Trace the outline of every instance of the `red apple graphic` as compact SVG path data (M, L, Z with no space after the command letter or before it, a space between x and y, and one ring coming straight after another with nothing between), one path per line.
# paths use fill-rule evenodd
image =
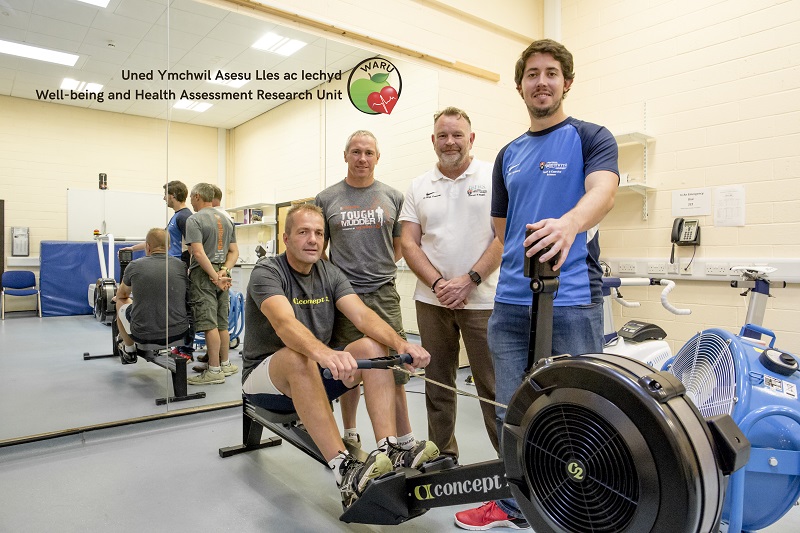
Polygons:
M397 92L392 86L387 86L382 88L379 92L373 92L368 95L367 102L369 109L376 113L390 114L397 102L398 98Z

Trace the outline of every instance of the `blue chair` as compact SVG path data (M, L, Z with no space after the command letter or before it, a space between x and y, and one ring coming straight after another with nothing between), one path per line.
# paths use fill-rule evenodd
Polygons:
M9 296L16 297L21 297L37 295L37 308L39 317L42 317L41 308L41 299L40 290L36 288L36 281L34 273L30 271L21 271L20 270L3 272L2 277L2 289L0 303L0 316L3 321L5 317L6 298Z

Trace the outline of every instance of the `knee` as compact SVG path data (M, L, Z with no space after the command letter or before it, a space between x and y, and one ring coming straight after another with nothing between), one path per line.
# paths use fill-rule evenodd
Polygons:
M284 375L285 379L290 382L309 381L320 381L318 368L316 363L300 353L287 349L281 356L281 364L277 366Z
M368 359L386 356L388 355L388 347L369 337L364 336L360 339L349 344L345 349L347 351L356 359Z

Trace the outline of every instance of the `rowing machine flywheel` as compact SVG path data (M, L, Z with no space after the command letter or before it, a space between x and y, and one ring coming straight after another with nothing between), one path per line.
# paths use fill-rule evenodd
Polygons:
M609 354L545 358L535 365L514 396L508 408L502 436L504 461L511 489L526 519L537 533L553 532L596 533L675 531L705 533L718 530L728 474L746 463L750 445L727 414L707 421L686 397L683 385L671 374L660 372L636 360Z
M117 285L115 280L110 278L101 278L97 280L94 292L94 314L96 319L100 322L106 324L111 324L115 319L115 304L112 300L116 293Z

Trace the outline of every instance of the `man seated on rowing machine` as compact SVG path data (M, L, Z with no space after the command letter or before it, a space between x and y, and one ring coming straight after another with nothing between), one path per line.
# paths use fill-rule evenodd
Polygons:
M147 234L145 241L145 257L133 261L126 267L114 300L118 309L117 320L122 341L117 347L124 363L136 363L136 343L163 346L167 346L182 339L189 327L186 298L188 282L185 264L179 258L167 256L168 240L167 232L160 228L152 228ZM136 292L135 302L130 298L134 288Z
M320 208L312 204L298 204L288 211L283 239L287 252L276 257L261 259L254 268L249 281L245 305L245 323L243 391L255 405L276 411L296 411L301 421L333 471L345 506L351 505L359 496L369 481L397 467L415 468L440 454L438 448L431 441L398 442L395 417L394 378L390 370L358 370L356 360L387 356L387 346L413 357L412 367L426 367L431 355L420 346L408 343L361 301L340 268L321 258L324 236L324 220ZM347 453L330 408L330 402L363 382L366 403L378 446L363 463ZM366 336L338 350L328 345L331 339L336 308L348 317ZM332 379L323 378L323 369L331 369Z

